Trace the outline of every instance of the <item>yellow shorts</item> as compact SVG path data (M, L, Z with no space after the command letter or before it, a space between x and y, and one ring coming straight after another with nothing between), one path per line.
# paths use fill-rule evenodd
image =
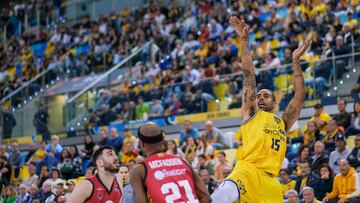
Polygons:
M229 180L235 183L238 187L240 195L240 203L282 203L283 199L281 187L280 182L275 178L256 168L252 165L244 161L238 161L232 172L229 176L224 179Z

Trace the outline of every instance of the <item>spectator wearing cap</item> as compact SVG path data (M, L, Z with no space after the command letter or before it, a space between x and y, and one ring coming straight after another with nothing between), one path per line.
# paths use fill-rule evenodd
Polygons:
M286 199L285 203L299 203L299 199L298 192L295 190L289 190L286 194Z
M336 175L337 174L340 172L339 164L340 160L344 159L348 159L347 158L351 152L349 148L345 145L347 145L346 140L344 135L340 134L335 138L336 145L336 149L332 152L330 154L329 161L329 165Z
M188 138L189 137L194 137L192 138L197 139L199 137L199 133L197 129L196 128L192 128L190 120L185 120L183 125L185 129L180 132L180 138L179 145L182 146L183 146Z
M337 174L334 180L332 191L326 195L326 196L323 200L323 202L328 203L326 202L333 203L346 203L344 202L355 203L360 202L360 190L359 175L354 168L352 168L346 159L343 159L339 161L340 173Z
M350 165L356 169L358 173L359 171L360 173L360 134L357 134L354 140L354 147L351 152L347 159Z
M318 184L318 190L316 196L316 198L322 200L326 195L326 194L331 192L333 184L334 179L333 177L333 173L331 169L328 164L323 164L319 169L320 178Z
M330 120L328 124L328 128L327 133L323 136L322 141L325 145L325 150L329 153L335 150L336 146L335 145L335 137L339 136L342 132L341 133L337 125L335 120L333 119L331 120Z
M117 129L115 128L111 128L109 136L107 140L106 141L106 145L114 147L116 150L120 151L122 149L123 143L123 139L118 133Z
M304 203L321 203L321 201L317 200L315 197L313 188L309 187L304 187L302 190L301 194L302 194L303 199Z
M66 182L67 190L67 191L64 196L65 196L66 200L69 200L69 198L72 192L76 185L76 184L74 180L75 179L71 179Z
M360 134L360 101L355 101L354 104L354 114L351 119L351 123L349 127L346 130L344 134L347 137L351 135L353 135Z
M329 156L324 152L325 148L324 144L320 141L317 141L314 146L314 154L311 158L310 160L311 166L311 170L314 171L318 171L321 165L322 165L329 162Z
M349 127L350 126L351 118L351 114L346 111L346 106L347 104L345 100L339 100L337 103L337 105L339 113L334 116L333 119L334 120L336 121L337 126L342 127L345 129Z
M315 173L311 172L311 164L308 162L304 162L306 163L300 163L300 171L301 175L297 177L296 181L295 190L299 192L301 192L304 187L308 186L314 188L315 192L315 194L317 194L318 188L317 186L319 181L319 178Z
M291 180L290 177L290 171L286 169L281 169L279 173L280 181L283 194L284 198L285 198L288 191L293 190L294 190L296 182L295 180Z
M310 118L310 121L314 121L316 124L321 133L325 134L327 130L327 125L331 118L329 114L325 112L324 113L324 108L322 104L319 103L314 106L315 111L314 115Z

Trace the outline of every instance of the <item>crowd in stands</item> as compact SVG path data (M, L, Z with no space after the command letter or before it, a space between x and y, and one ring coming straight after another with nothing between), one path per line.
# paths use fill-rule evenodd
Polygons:
M133 11L126 9L94 22L86 19L71 27L61 26L59 30L44 31L40 36L13 38L6 40L7 46L1 46L0 66L3 72L19 63L20 71L15 77L4 80L6 85L1 85L3 97L7 89L13 89L19 86L24 78L28 80L39 72L51 66L61 65L63 71L78 76L96 71L97 65L103 65L102 56L106 54L106 67L118 63L128 52L131 47L142 44L152 37L160 50L168 50L169 56L158 63L141 64L141 76L134 82L126 80L113 91L103 90L94 108L88 111L88 128L108 125L113 121L155 118L163 116L207 112L207 100L234 98L229 108L240 108L241 78L238 74L240 69L238 59L239 51L237 38L233 38L233 31L226 18L234 12L251 25L252 47L256 68L273 67L274 70L257 73L258 88L281 89L274 79L282 74L291 74L291 68L279 69L282 65L291 63L291 54L311 29L314 33L314 41L305 60L304 73L309 67L315 70L316 77L306 76L306 84L312 87L313 81L323 85L314 90L320 93L328 87L332 72L326 72L333 65L327 61L314 62L310 55L323 59L328 58L331 49L337 56L353 52L347 33L352 33L355 43L360 41L360 26L356 19L359 12L359 6L351 1L329 1L326 5L323 1L302 2L250 1L245 2L234 1L227 8L219 2L195 1L191 3L189 9L165 7L155 4L141 7ZM278 178L282 185L284 198L288 202L314 202L315 198L320 201L331 202L360 201L359 175L360 169L360 102L354 102L354 112L345 112L346 102L341 100L338 104L339 113L332 117L325 112L321 104L315 106L313 116L304 128L289 132L289 148ZM94 173L90 161L93 151L100 145L111 145L119 151L118 158L124 164L119 175L126 178L125 184L129 188L127 172L143 158L137 139L129 128L119 133L114 127L108 131L101 129L98 133L100 140L97 144L90 135L84 136L84 146L62 147L57 136L52 136L50 141L30 144L30 150L23 161L16 141L9 146L0 146L0 178L4 202L64 202L78 181ZM206 122L202 131L191 126L191 121L185 121L178 140L167 140L163 147L167 153L176 154L187 160L199 174L210 193L231 171L234 163L229 163L225 149L241 146L241 140L229 142L225 133L210 121ZM44 57L39 57L30 51L30 44L42 40L51 48L48 55L44 53ZM348 56L336 59L338 77L348 70L350 63ZM75 53L70 50L79 47L86 52ZM39 113L45 114L44 110L40 108ZM299 142L301 147L293 149ZM347 142L352 137L354 143Z

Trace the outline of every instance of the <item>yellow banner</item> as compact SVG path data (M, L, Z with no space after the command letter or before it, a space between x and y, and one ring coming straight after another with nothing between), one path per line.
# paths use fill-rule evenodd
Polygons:
M15 141L19 144L28 144L32 142L33 142L32 137L33 136L24 136L22 137L16 137L5 139L3 141L4 144L7 145ZM39 142L42 140L42 136L40 135L36 135L35 138L36 141Z
M210 120L218 120L225 119L236 118L240 117L240 113L241 113L240 109L231 109L233 110L220 111L204 113L194 114L186 115L182 116L178 116L177 115L175 124L180 124L184 123L185 120L189 120L192 122L198 122Z

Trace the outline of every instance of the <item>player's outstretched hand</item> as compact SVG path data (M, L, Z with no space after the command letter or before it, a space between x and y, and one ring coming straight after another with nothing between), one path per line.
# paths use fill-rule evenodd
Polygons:
M231 16L230 19L230 23L236 32L241 38L243 40L248 41L249 37L249 27L245 22L244 20L239 20L239 18L235 16Z
M307 37L302 45L303 46L298 47L293 53L292 55L293 57L293 61L299 61L301 56L304 54L305 50L309 47L311 43L312 36L311 34L308 36Z

